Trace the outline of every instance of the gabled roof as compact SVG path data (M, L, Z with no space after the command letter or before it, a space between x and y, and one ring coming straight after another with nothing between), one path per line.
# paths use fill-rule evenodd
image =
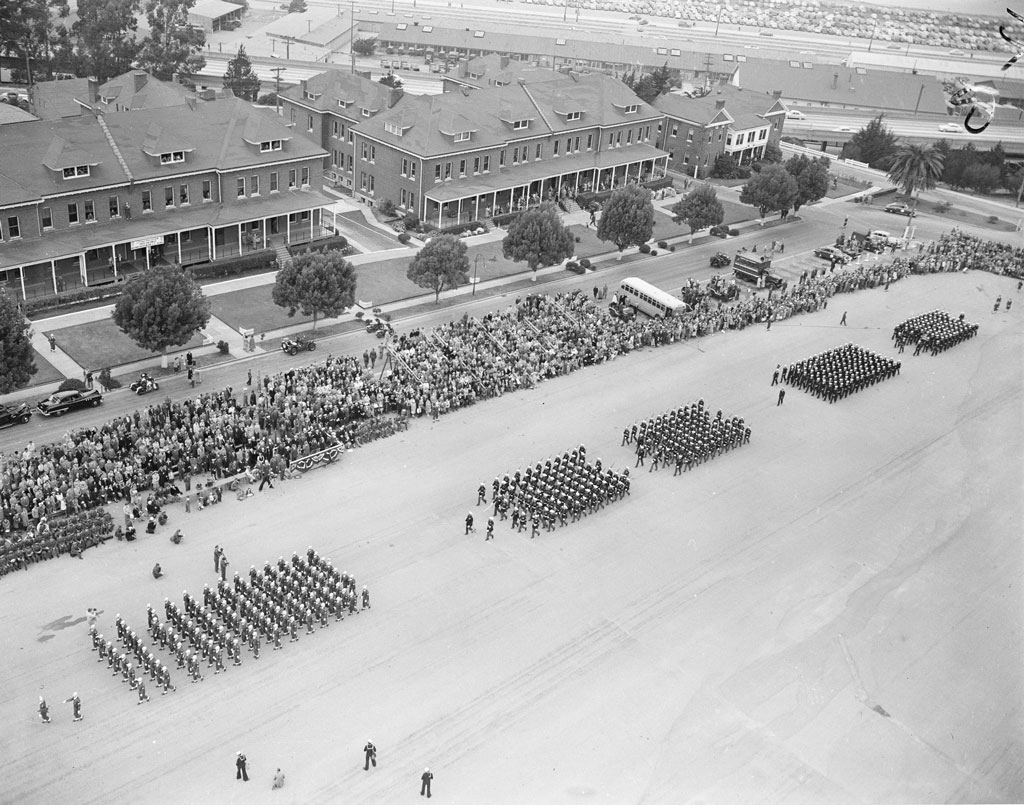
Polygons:
M638 98L620 80L597 74L573 78L548 70L548 80L527 84L514 83L505 87L484 87L467 93L455 92L426 96L406 95L398 106L359 123L356 132L425 157L465 150L465 144L456 145L450 135L452 127L473 132L470 147L500 146L521 138L631 122L657 121L662 115ZM580 122L568 121L554 110L568 92L575 95L586 114ZM516 132L510 124L520 120L531 120L529 128ZM385 123L403 128L402 136L385 131ZM622 109L635 103L637 113L627 114Z
M671 118L706 127L728 124L734 130L740 131L759 127L769 124L773 116L784 116L786 109L776 98L726 85L718 88L709 95L699 98L690 98L680 93L672 92L658 97L654 102L654 106ZM719 108L719 101L724 101L724 107Z
M811 69L792 67L783 61L768 65L758 65L756 69L750 69L749 65L739 65L732 82L750 91L770 94L776 90L781 90L783 99L816 103L842 104L884 110L914 110L945 113L946 106L940 83L932 76L849 68L833 65L816 65Z
M281 92L281 97L324 112L329 111L342 116L347 116L338 102L343 101L350 103L357 111L354 115L350 114L353 119L360 118L359 109L366 108L375 111L385 109L394 104L403 93L390 87L360 76L338 70L330 70L314 76L299 84ZM313 99L305 98L306 91L315 96Z
M56 120L80 115L85 106L90 106L94 102L93 89L88 78L38 82L30 88L30 108L37 117L44 120Z
M259 109L240 99L222 99L196 106L168 107L102 115L102 122L91 113L56 121L41 120L10 124L3 129L3 146L0 150L0 206L28 202L47 196L128 182L130 178L137 182L174 177L177 173L210 170L226 171L281 161L323 156L327 152L304 138L292 136L291 131L272 110ZM184 144L192 149L185 163L161 165L147 154L147 149L184 150ZM246 133L265 139L289 140L287 150L262 153L246 140ZM84 164L92 165L90 176L64 180L59 169Z
M196 99L196 94L182 85L157 79L143 70L135 69L111 79L99 87L97 92L100 102L108 106L107 111L115 110L119 111L183 105Z
M10 103L0 103L0 125L10 123L30 121L37 119L34 115L14 104Z

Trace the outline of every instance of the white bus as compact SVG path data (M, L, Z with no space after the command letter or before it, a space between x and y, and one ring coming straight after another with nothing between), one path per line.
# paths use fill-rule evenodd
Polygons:
M639 278L631 277L622 280L620 287L620 297L624 297L624 301L650 316L666 318L679 315L688 310L688 306L681 300Z

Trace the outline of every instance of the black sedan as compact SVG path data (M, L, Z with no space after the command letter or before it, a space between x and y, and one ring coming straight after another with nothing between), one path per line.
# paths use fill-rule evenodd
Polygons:
M898 202L889 204L884 208L885 212L911 217L915 214L912 208L907 204Z
M77 390L58 391L38 403L36 407L40 414L47 416L60 416L69 411L90 406L98 406L102 401L102 396L98 391L91 389L81 391Z
M0 428L5 428L29 422L32 413L27 404L23 403L16 406L12 406L0 404Z
M815 257L836 262L843 265L850 260L850 256L837 247L833 246L826 246L815 249L813 253Z

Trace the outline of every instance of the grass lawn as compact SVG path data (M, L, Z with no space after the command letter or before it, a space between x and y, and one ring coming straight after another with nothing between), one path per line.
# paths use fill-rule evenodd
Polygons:
M312 316L306 316L297 310L294 317L289 317L286 310L274 304L271 297L274 284L270 283L210 297L211 313L230 327L236 330L242 327L252 327L259 333L312 320ZM356 269L361 272L361 268Z
M119 330L111 318L77 325L57 330L59 344L74 360L84 367L98 370L104 367L112 367L152 357L159 357L160 353L153 353L139 347L126 335ZM195 349L202 346L203 339L197 335L177 350Z
M869 182L854 182L847 180L840 180L837 187L833 188L830 184L826 194L826 198L836 198L846 196L865 189L871 186Z
M1015 230L1015 224L999 219L995 223L991 223L988 216L964 210L954 206L944 212L933 202L919 204L919 211L957 222L961 222L975 226L1006 232Z
M337 215L337 227L343 235L352 239L369 252L380 251L398 248L402 245L397 240L397 232L393 237L379 229L369 225L361 214L353 212Z
M225 354L216 349L206 354L194 354L196 365L201 369L207 369L224 362L235 360L236 356L229 353ZM184 368L179 372L175 373L171 364L164 370L157 362L154 366L148 367L145 371L162 383L177 376L181 378L183 382L187 382L187 376ZM114 372L113 377L121 382L122 386L128 386L138 378L139 372L118 373Z
M64 380L65 376L50 363L38 350L34 350L34 358L37 369L36 373L32 376L27 384L22 389Z

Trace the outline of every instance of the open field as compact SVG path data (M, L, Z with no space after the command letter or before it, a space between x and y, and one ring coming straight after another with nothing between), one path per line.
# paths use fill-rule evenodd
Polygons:
M1021 801L1022 502L1022 305L1010 280L975 273L911 278L890 287L836 298L824 312L627 356L430 422L419 419L406 433L348 454L337 464L248 499L185 515L178 506L158 535L89 551L81 561L65 557L0 580L4 684L0 690L0 748L6 761L2 801L29 803L414 802L424 765L435 773L434 798L448 803L909 802ZM141 705L88 649L84 610L95 605L108 636L117 613L144 630L146 606L212 585L213 543L226 548L230 574L312 545L371 589L373 609L254 661L192 686L176 671L177 693ZM462 532L478 484L583 442L606 466L633 466L630 448L619 446L623 426L696 399L748 420L753 442L681 477L635 470L631 497L534 541L499 522L494 543ZM979 336L936 357L904 355L902 374L832 406L792 388L780 408L770 385L772 369L851 340L889 355L894 324L937 307L982 323ZM253 783L234 781L234 751L247 753ZM378 746L378 768L363 772L361 747L369 738ZM86 720L72 724L66 699L78 691ZM54 723L42 726L34 708L45 694ZM1014 310L990 313L996 294L1014 297ZM284 790L269 790L277 766L288 775ZM179 526L186 538L178 547L166 539ZM148 573L157 560L167 575L157 582ZM851 327L836 326L845 309Z

